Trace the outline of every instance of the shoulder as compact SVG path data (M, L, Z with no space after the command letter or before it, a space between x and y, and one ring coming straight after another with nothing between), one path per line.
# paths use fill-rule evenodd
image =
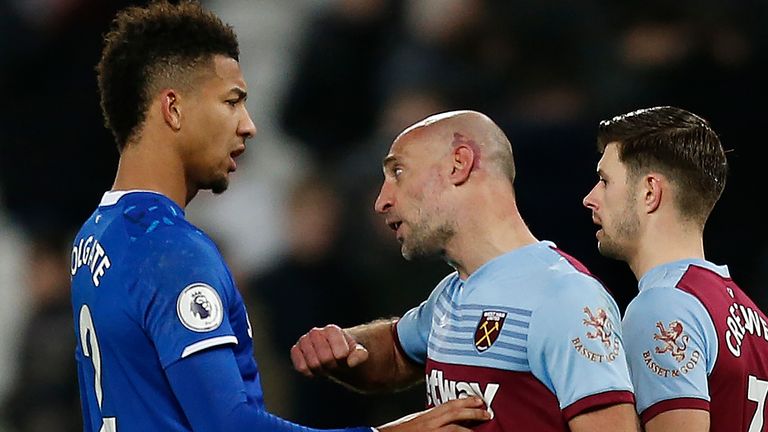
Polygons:
M437 300L440 296L449 291L454 287L461 282L458 272L453 272L453 273L446 275L441 281L436 284L431 293L428 300L433 302Z
M617 312L617 307L614 299L601 282L589 274L576 270L564 270L560 271L550 271L546 280L546 284L542 288L542 295L538 310L554 314L575 308L580 310L586 307L592 307L610 308L612 312Z
M577 259L558 248L552 243L542 256L546 264L546 271L542 273L542 280L545 284L544 288L548 291L553 290L557 292L551 294L556 295L558 299L562 296L568 298L577 298L587 296L594 296L603 297L609 294L603 283L582 263Z
M631 301L627 307L623 324L626 330L649 323L653 325L660 320L685 320L691 322L711 321L709 314L700 300L691 294L675 287L654 287L641 292Z
M545 338L544 343L550 343L552 334L559 338L568 335L575 337L582 336L585 330L592 328L600 328L607 332L620 331L621 314L614 299L598 279L568 264L549 270L537 296L537 302L532 309L531 330L532 339Z
M458 282L460 282L460 278L458 272L452 272L446 276L435 285L434 291L442 291Z
M131 194L122 198L120 207L114 210L120 211L119 217L122 222L128 242L135 247L131 248L139 254L154 257L180 255L193 257L197 255L216 251L216 247L207 235L201 230L186 220L182 211L163 196L152 194Z
M690 351L701 350L707 360L707 370L711 371L718 353L718 343L715 325L708 311L696 297L679 289L671 287L658 287L644 290L628 305L622 325L630 361L646 361L642 354L646 352L658 352L660 343L676 343L684 345L692 345ZM674 364L670 358L666 358L669 363ZM666 345L674 349L674 345ZM661 365L665 363L657 359Z
M599 281L590 275L575 269L566 266L558 270L549 270L545 281L536 296L538 300L532 309L531 326L531 333L532 339L544 339L544 344L555 341L550 337L556 334L556 339L560 339L564 336L575 337L582 335L586 329L599 328L609 332L615 331L620 332L620 326L621 318L619 309L614 299Z
M131 240L135 240L160 236L178 235L184 232L195 230L194 226L185 220L183 214L171 205L162 197L142 196L142 199L128 200L121 208L121 216L128 236Z
M591 294L600 295L607 292L601 282L580 262L556 247L552 242L542 241L536 244L525 247L500 259L483 274L484 280L490 282L501 290L507 289L511 285L524 289L535 299L543 304L550 303L555 299L559 300L561 296L578 297Z
M197 274L203 272L208 273L225 271L224 260L215 244L205 233L188 222L182 217L174 217L174 213L159 209L153 211L148 209L142 214L137 215L132 219L130 214L125 217L132 220L127 227L132 245L129 259L137 265L142 273L156 273L164 278L176 273L184 272Z
M613 328L618 328L621 318L619 309L613 298L598 283L578 281L577 283L570 283L559 287L548 295L542 296L540 302L533 310L531 322L532 329L546 333L567 333L577 330L579 334L585 325L598 321Z

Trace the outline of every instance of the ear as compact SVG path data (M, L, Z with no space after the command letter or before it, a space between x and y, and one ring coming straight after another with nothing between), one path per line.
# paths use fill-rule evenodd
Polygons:
M651 173L644 176L642 184L644 196L643 197L643 203L646 213L650 214L655 212L660 208L663 196L664 190L667 184L664 177L656 173Z
M451 155L452 161L451 171L449 178L452 184L457 185L465 183L469 178L475 164L476 155L473 149L467 145L459 144L453 148Z
M181 128L181 105L178 93L172 89L166 89L161 94L161 108L164 120L168 126L175 131L179 131Z

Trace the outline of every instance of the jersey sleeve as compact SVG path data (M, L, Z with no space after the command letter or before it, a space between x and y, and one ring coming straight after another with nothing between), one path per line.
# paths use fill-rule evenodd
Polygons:
M234 285L228 270L214 245L206 238L193 232L169 229L146 241L146 247L150 252L141 266L137 284L140 293L139 308L141 324L155 345L161 364L165 368L182 358L211 347L226 344L236 344L237 340L230 323L229 310L230 302L234 300Z
M621 331L619 310L614 301L597 281L578 279L576 285L571 280L558 290L557 298L534 311L529 331L529 360L532 373L554 393L567 420L589 410L621 403L634 403L633 389L626 361Z
M404 314L397 323L395 327L396 336L395 339L399 344L399 346L409 359L419 364L423 364L426 362L428 343L432 324L433 314L436 306L437 300L446 288L452 283L458 279L458 275L455 273L444 278L434 289L427 300L423 301L420 305L411 309Z
M313 432L321 432L321 430L302 426L280 418L266 411L265 407L248 397L239 373L235 357L231 350L215 348L175 363L167 368L168 379L193 429L200 432L231 431ZM342 429L322 429L326 432L372 432L371 427L351 427ZM344 407L337 407L341 411Z
M637 408L644 423L662 412L674 409L709 409L708 374L712 371L717 355L717 338L714 326L704 306L693 296L675 288L660 287L645 290L628 306L623 324L627 340L627 354L637 397Z

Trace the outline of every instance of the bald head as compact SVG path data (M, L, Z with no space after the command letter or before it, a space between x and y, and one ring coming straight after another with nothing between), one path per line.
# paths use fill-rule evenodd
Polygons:
M383 164L384 181L374 206L376 211L385 216L387 225L394 231L401 244L401 251L406 260L421 256L444 256L452 265L468 259L465 249L470 243L475 244L476 236L489 236L488 245L501 239L494 234L506 231L507 240L524 236L526 241L533 241L517 211L513 185L515 170L510 142L500 128L486 115L473 111L452 111L433 115L407 128L395 139Z
M471 149L475 155L474 170L481 169L487 170L489 174L496 174L505 177L512 183L515 177L515 166L510 142L498 125L486 115L476 111L463 110L440 113L433 115L412 125L406 129L396 138L395 142L419 142L425 145L432 146L429 150L438 156L454 150L460 146L465 146Z

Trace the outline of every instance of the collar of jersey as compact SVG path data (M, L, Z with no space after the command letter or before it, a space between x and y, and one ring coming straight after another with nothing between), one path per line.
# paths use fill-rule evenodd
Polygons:
M535 243L523 246L504 253L491 259L483 264L471 274L470 274L466 280L462 281L465 284L474 279L481 278L483 274L489 271L493 271L494 267L501 266L506 267L510 260L515 261L521 256L543 248L549 249L557 246L554 243L546 240L542 240ZM521 268L521 272L525 270Z
M708 269L726 278L730 278L729 270L726 265L721 266L702 259L684 259L661 264L651 269L642 276L638 284L639 291L659 286L666 286L662 281L668 280L670 277L679 278L687 270L689 266L694 265Z
M181 212L181 214L184 214L184 210L179 207L176 203L169 198L163 194L155 191L147 190L118 190L116 191L108 191L104 193L101 201L99 206L110 206L114 205L123 197L129 194L140 193L157 195L168 201L172 206Z

